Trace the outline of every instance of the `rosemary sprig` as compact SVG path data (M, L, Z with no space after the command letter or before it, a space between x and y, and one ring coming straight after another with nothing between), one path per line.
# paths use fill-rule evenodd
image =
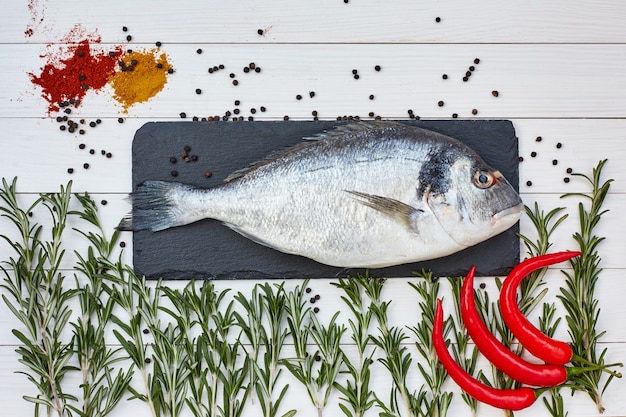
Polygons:
M354 361L347 355L343 354L343 359L346 369L343 373L349 375L343 384L336 382L334 387L343 395L340 399L339 407L347 417L363 417L368 410L375 404L374 393L370 386L371 367L376 349L370 342L370 331L373 315L373 311L365 299L365 292L371 293L377 291L371 287L378 286L379 280L365 275L359 275L345 279L339 278L337 282L332 285L343 290L344 294L341 298L352 313L352 318L347 319L351 332L351 339L354 343L357 351L357 357Z
M3 299L13 314L24 325L24 330L13 329L12 333L23 344L15 350L20 356L20 361L29 371L20 371L37 387L37 396L23 396L25 400L34 403L36 416L40 414L40 407L44 408L46 416L53 412L60 417L69 415L68 403L79 399L63 390L62 383L67 373L77 368L69 363L74 356L73 339L65 341L62 335L69 321L71 313L70 304L77 291L64 285L65 277L59 268L65 252L61 245L67 222L71 197L71 182L58 193L43 195L24 211L17 200L16 179L10 184L3 178L0 193L0 212L18 231L20 239L15 241L2 234L3 239L8 242L15 253L1 268L5 277L2 286L10 296L3 294ZM41 204L46 208L51 218L52 226L49 240L42 240L42 225L30 222L29 213Z
M86 232L75 227L74 230L86 237L89 244L86 257L75 251L78 260L75 268L80 274L75 276L80 313L72 324L75 343L75 354L77 355L82 378L81 386L83 403L80 408L73 405L67 406L78 415L85 417L101 417L110 413L122 399L128 388L134 371L118 368L115 375L114 363L127 359L120 355L122 348L113 348L106 345L105 332L113 314L114 300L107 296L108 283L104 276L107 261L112 255L119 237L119 232L115 231L108 240L99 219L97 206L89 194L75 196L81 204L83 210L71 212L86 222L96 228L96 232Z
M110 262L108 266L107 278L114 283L109 290L109 296L128 314L126 321L116 315L111 316L111 321L118 326L120 330L114 329L113 333L127 354L133 365L141 377L143 393L130 385L129 390L133 395L130 399L139 399L147 404L152 417L160 417L165 407L163 394L153 373L150 364L152 360L147 343L144 339L144 335L149 333L145 319L146 313L141 311L146 309L154 315L152 322L155 322L158 309L158 299L150 300L152 291L146 284L145 280L138 278L132 269L119 261L114 263Z
M343 366L343 353L340 349L341 338L346 328L336 322L339 312L332 317L328 326L321 324L304 299L305 289L307 282L287 294L287 319L296 354L295 358L286 358L280 361L296 379L306 387L310 399L317 411L318 417L322 417L325 408L337 378ZM317 350L312 354L307 351L309 336Z
M413 360L405 342L408 338L404 328L395 326L389 327L388 310L391 301L381 301L380 294L384 280L380 280L379 285L374 293L368 293L371 302L370 308L377 320L379 334L372 337L372 341L382 352L382 357L378 359L389 372L392 378L392 383L388 405L375 394L377 404L382 411L379 417L394 417L402 415L411 416L418 415L420 401L408 387L406 382Z
M194 416L240 416L243 411L248 393L248 387L245 383L249 370L248 363L238 368L237 361L243 351L239 335L233 343L230 339L232 331L235 327L235 314L232 300L223 308L228 289L217 292L211 281L203 281L197 290L195 281L191 281L182 292L167 289L166 294L176 308L175 312L161 308L177 320L178 326L188 328L183 344L186 346L188 360L182 365L189 370L188 378L191 394L185 401Z
M250 363L251 367L250 371L253 375L251 379L255 385L250 384L250 389L254 389L262 410L263 417L274 417L279 416L279 408L290 385L285 384L276 397L276 392L279 387L278 382L282 370L281 365L281 355L288 333L284 323L288 308L288 298L285 293L284 282L273 286L268 283L259 284L254 300L246 300L243 295L238 295L238 300L247 311L250 316L258 312L259 302L262 313L258 322L254 317L248 328L243 327L244 334L248 335L249 341L258 344L252 348L255 361ZM291 417L296 414L296 410L292 409L282 414L281 417ZM239 316L237 322L241 325L246 326L243 317ZM265 325L261 325L260 318L265 316Z
M474 345L470 352L470 346L471 338L467 332L461 316L460 307L460 300L461 290L463 282L461 277L448 277L454 303L454 316L450 319L451 331L454 337L455 343L451 343L451 350L457 362L463 369L471 375L476 374L476 367L479 354L478 348ZM462 391L461 395L463 400L470 409L472 416L476 416L478 404L477 400L466 393Z
M591 187L591 194L577 193L566 193L561 197L581 197L589 203L587 209L581 201L578 206L580 230L572 235L583 255L571 261L573 273L564 272L566 279L565 286L558 297L567 311L566 319L574 353L573 366L584 366L585 362L595 364L602 367L615 366L605 364L606 348L598 352L598 344L605 331L597 331L596 326L600 312L599 301L595 296L595 288L602 270L600 266L601 259L598 253L598 246L606 238L595 235L595 230L602 217L608 210L602 208L613 179L602 181L602 171L607 161L602 159L592 171L592 176L576 173L571 174L587 181ZM584 373L573 377L574 389L586 392L595 403L601 414L605 409L602 402L602 395L616 374L610 372L605 380L603 369Z
M426 383L420 387L417 397L419 401L419 415L435 417L445 417L453 397L453 392L443 390L443 385L448 376L447 372L440 362L434 349L432 339L436 302L439 297L439 281L433 277L432 271L422 271L415 274L422 279L417 283L409 283L417 292L422 300L418 302L421 312L421 319L416 326L410 328L418 340L415 344L420 355L426 363L426 368L418 361L418 368ZM452 322L449 318L444 326L444 333L448 333L452 328Z

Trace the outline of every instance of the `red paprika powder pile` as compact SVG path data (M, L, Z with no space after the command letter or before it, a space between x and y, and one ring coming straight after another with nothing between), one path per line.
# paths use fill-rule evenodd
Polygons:
M89 40L85 39L75 44L68 45L67 54L68 58L60 59L55 56L49 56L47 64L43 67L40 75L29 73L32 82L42 88L42 95L49 103L48 112L59 111L59 103L68 102L78 106L87 92L92 89L98 90L105 86L109 78L114 72L118 61L123 52L122 47L117 47L111 52L93 52Z

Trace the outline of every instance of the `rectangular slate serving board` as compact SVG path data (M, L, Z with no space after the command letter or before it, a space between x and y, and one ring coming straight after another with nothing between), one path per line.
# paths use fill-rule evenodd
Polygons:
M347 122L330 121L242 122L181 122L148 122L135 133L132 149L132 176L134 187L146 180L177 181L207 188L219 184L232 172L245 167L271 154L301 142L303 137L311 136ZM133 232L133 261L136 274L151 279L251 279L274 278L322 278L343 277L366 271L355 269L343 269L324 265L300 256L285 254L252 242L215 220L204 220L196 223L158 232L143 231ZM482 243L447 257L417 263L370 270L372 277L407 277L413 275L413 271L432 270L436 276L464 276L472 265L477 265L476 275L485 276L504 275L519 262L520 242L516 234L520 228L516 226ZM448 135L462 141L479 153L488 164L500 170L517 191L519 182L518 159L518 141L511 121L415 120L402 122ZM190 162L184 162L181 156L186 146ZM212 175L208 178L204 175L208 170Z

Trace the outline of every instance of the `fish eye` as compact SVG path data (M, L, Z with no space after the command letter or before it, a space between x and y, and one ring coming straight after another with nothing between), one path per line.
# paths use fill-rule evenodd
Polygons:
M494 185L496 181L495 177L492 173L485 171L477 171L474 175L473 181L475 185L479 188L484 189L488 188Z

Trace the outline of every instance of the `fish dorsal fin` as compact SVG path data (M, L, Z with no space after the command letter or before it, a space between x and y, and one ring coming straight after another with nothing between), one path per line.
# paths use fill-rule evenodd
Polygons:
M339 137L343 138L347 135L354 135L360 133L364 133L376 129L406 127L404 124L393 121L360 121L336 126L330 130L326 130L312 136L305 137L302 139L311 141L322 140L331 140Z
M354 191L345 191L358 198L359 202L389 217L417 233L420 231L417 228L416 216L424 211L397 200L391 198L375 195Z
M255 170L276 160L280 157L299 151L304 148L311 145L311 141L330 140L352 136L359 133L364 133L376 129L405 127L406 126L398 122L390 121L361 121L357 122L339 125L330 130L324 131L312 136L304 137L305 142L294 145L272 154L261 160L256 162L245 168L235 171L226 177L225 182L229 182L242 177Z
M251 172L263 166L271 163L279 158L284 156L290 153L296 152L310 145L311 144L307 142L303 142L295 145L290 146L282 150L271 154L259 161L253 163L249 166L235 171L230 174L225 178L224 182L229 182L242 177Z

